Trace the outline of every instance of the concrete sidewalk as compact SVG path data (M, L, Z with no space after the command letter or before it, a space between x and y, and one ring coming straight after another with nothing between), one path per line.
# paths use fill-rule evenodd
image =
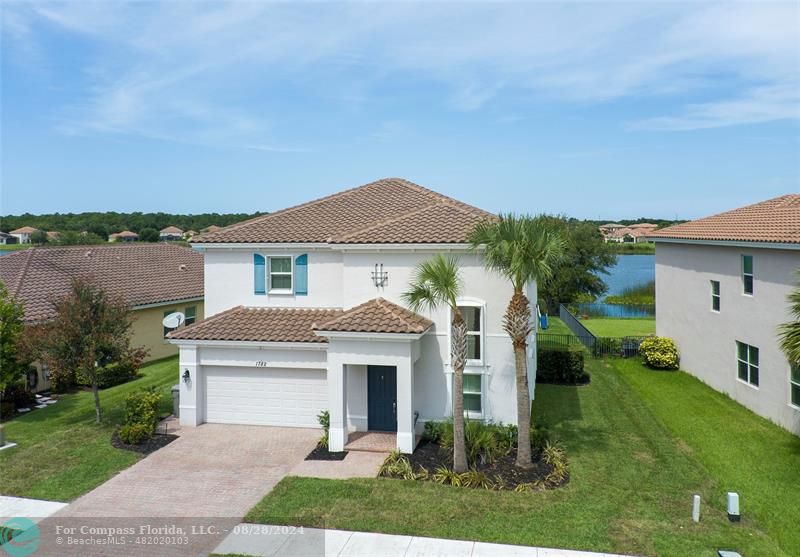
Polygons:
M234 554L261 557L501 557L623 557L609 554L556 549L430 538L310 528L248 524L239 524L214 551L216 555Z
M51 515L67 506L67 503L25 498L6 496L0 496L0 522L1 522L13 517L25 517L37 522Z

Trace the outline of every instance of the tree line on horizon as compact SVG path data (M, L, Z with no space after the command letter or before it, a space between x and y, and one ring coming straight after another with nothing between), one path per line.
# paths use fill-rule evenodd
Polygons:
M0 230L7 232L26 226L30 226L43 231L74 232L87 232L105 240L110 234L128 230L138 233L146 229L160 230L169 226L175 226L185 231L191 230L198 231L211 225L226 226L265 214L261 212L247 213L206 213L185 215L159 212L155 213L134 212L130 213L110 212L84 212L80 213L60 213L36 215L29 213L0 216Z

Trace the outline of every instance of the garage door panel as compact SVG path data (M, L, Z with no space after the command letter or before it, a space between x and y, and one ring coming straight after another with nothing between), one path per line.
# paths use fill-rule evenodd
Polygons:
M319 370L219 367L205 368L206 396L206 422L221 423L310 427L319 427L316 416L327 407L327 389L325 371Z

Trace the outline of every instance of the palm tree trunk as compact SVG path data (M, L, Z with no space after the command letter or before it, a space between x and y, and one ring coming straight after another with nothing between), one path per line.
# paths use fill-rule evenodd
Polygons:
M527 337L531 330L530 322L531 314L528 298L519 290L515 290L504 317L504 328L511 338L515 357L517 402L518 444L516 465L525 468L532 466L532 460L530 442L530 431L531 409L528 384L527 345Z
M467 345L466 324L457 308L453 308L451 359L451 363L454 372L453 385L453 432L454 436L453 447L453 470L458 473L464 473L467 469L467 464L465 442L464 403L463 402L463 373L466 362Z

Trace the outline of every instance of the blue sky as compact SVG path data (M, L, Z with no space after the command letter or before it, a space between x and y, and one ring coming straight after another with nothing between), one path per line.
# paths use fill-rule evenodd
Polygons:
M382 177L401 176L489 210L566 213L580 218L697 217L800 189L800 8L797 3L425 3L264 3L140 2L2 3L2 155L0 213L102 210L182 212L274 210Z

